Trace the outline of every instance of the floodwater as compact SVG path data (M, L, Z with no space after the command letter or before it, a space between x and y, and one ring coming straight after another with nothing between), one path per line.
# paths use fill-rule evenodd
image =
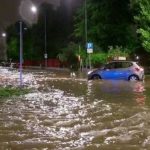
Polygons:
M8 99L0 100L0 150L149 150L150 148L150 78L147 76L144 82L109 81L87 81L84 75L81 74L75 77L71 78L69 73L49 72L35 72L29 74L33 75L32 79L36 79L35 85L32 84L32 88L35 87L32 93L18 97L12 97Z

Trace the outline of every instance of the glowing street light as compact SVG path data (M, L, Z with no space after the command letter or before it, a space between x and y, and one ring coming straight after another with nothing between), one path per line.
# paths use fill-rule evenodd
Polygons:
M33 5L31 7L31 12L35 14L37 13L37 7Z
M2 33L2 37L6 37L6 33Z

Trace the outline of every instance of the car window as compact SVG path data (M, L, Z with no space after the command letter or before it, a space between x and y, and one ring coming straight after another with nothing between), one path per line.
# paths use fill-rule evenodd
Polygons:
M130 62L122 62L122 68L127 68L132 66L132 63Z
M105 69L114 69L115 67L115 63L113 62L105 65Z
M105 69L113 69L126 68L131 67L133 65L132 62L113 62L105 65Z
M133 65L132 62L113 62L105 65L105 69L113 69L126 68L131 67Z
M115 62L115 69L122 68L122 62Z

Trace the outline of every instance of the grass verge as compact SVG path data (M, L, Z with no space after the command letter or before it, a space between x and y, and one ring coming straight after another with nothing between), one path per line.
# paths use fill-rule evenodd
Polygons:
M0 98L6 98L14 96L18 96L27 94L27 93L31 92L31 89L20 88L16 88L4 87L6 88L0 87Z

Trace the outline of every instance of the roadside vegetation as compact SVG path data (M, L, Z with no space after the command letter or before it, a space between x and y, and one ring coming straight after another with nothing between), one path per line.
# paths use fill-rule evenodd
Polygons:
M32 91L29 90L31 89L21 88L17 88L7 87L3 88L5 87L0 87L0 98L8 98L14 96L18 96L26 94Z

